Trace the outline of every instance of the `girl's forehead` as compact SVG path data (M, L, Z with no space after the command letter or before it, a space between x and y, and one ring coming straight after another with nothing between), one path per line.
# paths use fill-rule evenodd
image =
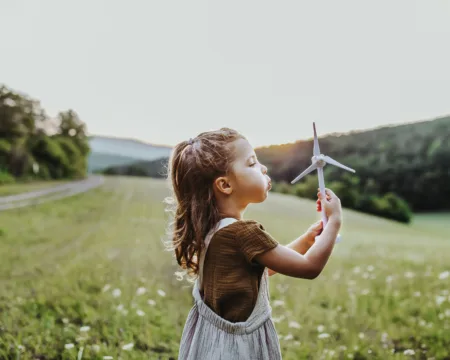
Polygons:
M234 142L234 150L237 158L247 158L253 154L254 154L254 149L246 139L239 139Z

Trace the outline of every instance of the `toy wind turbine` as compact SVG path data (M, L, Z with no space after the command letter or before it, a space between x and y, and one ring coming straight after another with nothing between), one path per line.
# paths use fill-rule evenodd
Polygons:
M312 171L317 170L320 192L323 198L326 198L325 189L325 184L324 179L323 168L327 163L341 168L351 172L355 173L355 170L348 167L340 163L328 156L321 154L317 135L316 130L315 124L313 121L314 139L314 145L313 150L312 165L305 170L293 180L290 182L293 184ZM327 222L327 218L324 209L322 209L321 214L322 214L323 228L325 228ZM341 239L340 234L338 234L336 241L338 243Z

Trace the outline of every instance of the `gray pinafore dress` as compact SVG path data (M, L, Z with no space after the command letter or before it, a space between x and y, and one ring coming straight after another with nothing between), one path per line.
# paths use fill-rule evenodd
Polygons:
M244 322L232 323L216 314L203 300L200 290L202 286L202 274L205 255L210 241L215 232L237 220L229 217L221 220L205 239L205 248L199 260L199 278L195 281L192 293L194 300L194 304L189 313L185 324L181 339L178 360L282 360L279 339L271 317L272 311L269 300L268 268L264 270L260 283L256 304L249 318Z

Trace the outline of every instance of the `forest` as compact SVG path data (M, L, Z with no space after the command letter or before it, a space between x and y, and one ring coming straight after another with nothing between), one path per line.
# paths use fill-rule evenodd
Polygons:
M13 90L4 85L0 85L0 185L19 181L23 182L37 180L64 179L78 179L86 177L87 171L87 160L90 150L86 132L86 124L82 122L75 111L71 109L59 112L56 117L48 116L39 101L25 94Z

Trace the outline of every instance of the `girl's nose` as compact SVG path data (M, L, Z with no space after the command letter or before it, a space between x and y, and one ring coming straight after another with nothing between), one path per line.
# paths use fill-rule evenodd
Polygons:
M266 166L262 165L262 170L263 174L266 174L268 169L267 168Z

